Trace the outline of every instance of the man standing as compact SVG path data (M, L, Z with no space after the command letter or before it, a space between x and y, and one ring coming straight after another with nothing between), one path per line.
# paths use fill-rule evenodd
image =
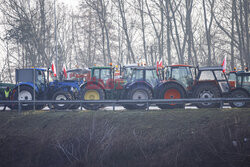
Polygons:
M4 100L10 100L10 94L11 90L8 86L4 91ZM7 104L5 104L3 110L4 112L7 106Z

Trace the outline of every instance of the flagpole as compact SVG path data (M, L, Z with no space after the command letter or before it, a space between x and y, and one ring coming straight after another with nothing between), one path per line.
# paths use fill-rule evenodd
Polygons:
M55 68L57 72L58 66L58 55L57 40L57 30L56 15L56 0L54 0L54 15L55 27L55 31L54 29L55 33L54 31L55 35L55 43L56 57L56 63Z

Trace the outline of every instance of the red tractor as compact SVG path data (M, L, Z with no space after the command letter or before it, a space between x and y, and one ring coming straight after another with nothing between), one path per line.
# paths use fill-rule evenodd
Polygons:
M173 65L167 67L166 74L166 79L162 83L156 90L156 97L159 99L170 99L193 98L217 98L229 95L230 91L230 87L226 76L223 72L223 67L201 67L196 68L192 66L186 65ZM211 108L218 107L221 105L218 103L214 103L204 102L206 103L201 103L193 104L200 108ZM182 108L186 105L182 104L159 104L158 106L163 109L170 108Z

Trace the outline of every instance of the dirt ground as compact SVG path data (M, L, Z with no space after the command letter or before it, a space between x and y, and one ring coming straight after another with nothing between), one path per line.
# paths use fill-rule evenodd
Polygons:
M123 111L79 111L57 112L40 111L20 112L22 113L8 111L0 112L0 167L62 167L66 166L75 167L202 167L250 167L250 108L245 109L201 109L193 110L189 109L171 110L131 111L121 110Z

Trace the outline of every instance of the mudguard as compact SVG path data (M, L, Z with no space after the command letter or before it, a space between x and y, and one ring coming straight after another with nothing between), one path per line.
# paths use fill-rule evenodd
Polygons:
M28 86L32 88L32 89L35 88L36 93L40 91L39 90L36 84L35 86L33 83L29 82L22 83L22 82L18 84L17 84L15 88L13 89L18 89L18 86Z
M145 81L134 81L136 82L128 83L129 84L125 85L125 89L128 90L132 88L133 87L140 86L138 85L143 85L149 88L152 92L152 94L154 90L153 86L149 83Z

